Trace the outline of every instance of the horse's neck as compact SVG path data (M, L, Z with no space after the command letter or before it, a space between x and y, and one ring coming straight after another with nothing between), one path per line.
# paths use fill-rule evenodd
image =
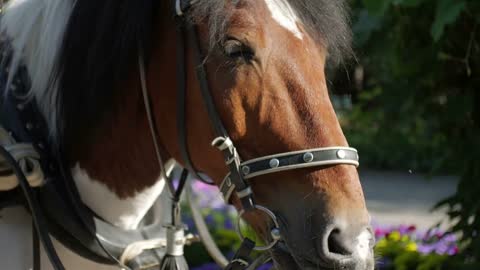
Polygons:
M67 159L73 167L72 173L84 203L100 216L109 222L125 229L135 229L142 218L165 187L165 180L160 178L160 170L156 157L147 119L144 110L137 72L132 72L131 77L125 80L123 85L128 91L118 97L116 107L120 108L105 118L93 133L88 133L91 138L85 139L85 134L78 134L77 145L70 146L71 151Z
M125 229L136 229L142 219L164 189L165 184L165 180L159 178L157 182L152 186L147 187L130 197L123 198L113 191L105 184L89 176L88 172L77 163L72 170L72 174L83 202L98 215L115 226ZM134 179L117 179L120 181L134 181Z
M99 136L93 139L93 143L84 149L79 148L82 154L72 162L72 173L84 203L101 217L115 225L127 229L134 229L164 188L164 180L159 178L159 172L151 142L147 121L143 114L139 114L141 103L138 76L133 76L127 84L132 94L120 101L122 105L117 117L107 122L106 127L100 127ZM11 0L3 15L0 30L2 34L6 34L11 41L15 53L13 62L23 62L26 66L32 82L31 93L36 99L50 127L54 130L57 122L56 115L56 89L48 89L47 86L71 10L74 1L30 0ZM78 141L82 141L84 134L79 134Z

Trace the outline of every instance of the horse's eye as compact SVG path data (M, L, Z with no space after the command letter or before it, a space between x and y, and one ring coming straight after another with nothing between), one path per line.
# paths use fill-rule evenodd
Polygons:
M229 39L225 41L224 46L224 52L226 56L232 59L238 60L239 59L243 59L247 61L253 60L254 56L254 50L240 41L235 39Z

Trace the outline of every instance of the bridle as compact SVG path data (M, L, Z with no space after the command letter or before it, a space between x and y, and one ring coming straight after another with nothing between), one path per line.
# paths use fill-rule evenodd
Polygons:
M230 203L233 194L237 195L242 207L239 213L239 220L247 212L258 210L263 212L269 216L274 225L271 229L271 241L264 246L256 246L243 236L238 221L237 232L242 239L245 250L239 250L236 257L231 261L227 269L245 269L245 254L249 254L252 250L265 251L274 247L281 238L280 227L275 213L266 207L255 203L253 192L248 181L258 176L284 171L305 168L340 164L358 166L359 160L357 150L349 147L329 147L308 149L297 151L280 153L244 161L240 157L236 148L221 120L217 111L212 97L207 78L204 58L195 26L187 23L185 18L190 8L194 8L195 3L199 0L175 0L175 14L178 22L177 37L177 88L178 118L177 125L182 158L186 168L200 179L202 178L192 161L187 147L186 106L187 89L186 84L186 51L189 40L193 48L196 73L203 101L216 136L211 145L221 151L229 171L219 187L225 202ZM150 107L151 102L146 87L146 83L142 82L142 89L154 141L159 162L162 163L158 146L158 133L155 126L155 120ZM140 73L145 72L140 64Z

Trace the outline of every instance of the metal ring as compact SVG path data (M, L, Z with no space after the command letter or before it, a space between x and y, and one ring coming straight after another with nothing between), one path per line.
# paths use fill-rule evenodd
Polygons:
M279 229L279 224L277 219L275 215L272 211L267 208L260 205L254 205L254 208L261 211L265 213L271 218L274 223L274 228L271 229ZM236 231L238 235L241 240L244 240L245 238L242 233L240 227L240 222L242 217L245 213L245 210L242 209L239 213L238 215L236 227ZM259 251L266 251L272 248L280 239L278 238L274 240L267 245L263 246L256 246L255 245L254 250Z
M183 16L183 11L181 7L181 2L180 0L176 0L175 4L175 8L177 16Z

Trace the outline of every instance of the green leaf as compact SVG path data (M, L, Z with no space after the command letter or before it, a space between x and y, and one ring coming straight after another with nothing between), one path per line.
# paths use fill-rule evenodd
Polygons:
M434 40L437 41L443 36L444 30L446 26L455 22L461 13L466 7L466 0L440 0L437 6L435 20L431 28L431 34Z
M381 28L381 19L378 17L370 16L368 11L365 9L363 9L359 12L357 21L353 24L352 29L354 33L355 37L355 44L358 46L363 46L367 42L368 42L373 32Z
M390 4L392 0L363 0L363 3L367 9L369 13L375 16L382 16L385 12Z
M426 0L393 0L393 4L398 5L400 5L408 7L416 7L423 3Z

